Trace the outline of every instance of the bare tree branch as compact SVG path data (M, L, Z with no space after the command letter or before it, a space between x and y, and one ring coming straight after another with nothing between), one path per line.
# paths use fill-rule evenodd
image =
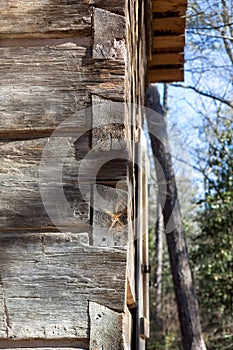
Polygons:
M176 87L185 88L183 89L188 89L192 90L201 95L218 101L232 108L233 108L233 102L230 102L230 101L209 93L202 91L195 87L190 85L186 86L188 85L177 84L171 84L171 86Z

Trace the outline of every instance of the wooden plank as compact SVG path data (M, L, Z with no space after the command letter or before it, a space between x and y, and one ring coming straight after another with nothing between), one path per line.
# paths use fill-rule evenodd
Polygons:
M136 300L135 293L134 289L132 288L132 284L130 284L130 282L128 278L127 279L127 304L128 308L135 308L136 304ZM132 277L134 277L133 275Z
M149 63L149 67L157 66L176 65L183 65L184 63L184 54L182 53L157 53L159 54L154 54L152 55L152 59Z
M78 162L73 159L67 158L67 164L64 168L64 172L63 175L64 181L68 181L74 184L78 182L81 184L90 183L92 184L109 182L113 185L120 181L125 181L128 173L128 168L127 153L123 151L112 151L108 153L103 151L89 151L88 155L82 160Z
M127 191L125 191L107 186L101 185L97 185L93 187L93 246L127 246L128 242L128 219L127 215L128 195Z
M182 69L170 68L172 69L149 69L148 73L147 78L148 83L163 82L167 82L184 81L184 70Z
M86 48L77 46L73 43L67 43L62 45L52 46L19 48L13 47L0 49L0 73L1 77L0 96L0 138L13 137L22 137L44 135L49 134L65 120L70 117L75 116L77 124L80 128L90 127L91 123L91 117L82 110L90 105L90 96L84 85L78 84L82 75L82 61L86 53Z
M93 58L98 59L107 59L114 60L119 59L124 60L126 57L126 44L125 40L126 34L126 30L125 17L110 12L105 10L99 9L95 9L93 14L94 28Z
M152 0L152 11L155 13L174 12L178 15L180 16L185 15L187 7L187 0L162 0L164 1L158 0Z
M125 62L122 60L99 59L97 60L90 60L85 62L86 74L82 74L85 82L89 89L90 85L94 86L98 83L108 83L110 82L117 85L121 85L125 88L124 83L125 85Z
M47 138L23 141L5 142L0 143L0 180L1 184L0 193L0 226L1 230L13 228L16 229L30 229L41 228L53 225L45 209L41 197L39 185L39 181L43 181L43 188L46 194L47 207L49 207L52 217L57 217L58 222L62 225L77 225L72 229L77 230L79 224L84 225L89 225L90 187L84 184L81 191L76 179L76 183L72 182L72 174L75 168L77 174L80 166L81 160L76 160L79 156L88 151L88 138L87 136L78 144L71 143L68 147L67 157L65 147L70 138L47 139ZM50 148L47 154L47 163L40 169L42 152L47 144ZM65 197L60 199L60 189ZM61 175L59 178L59 171L61 171ZM64 157L64 166L63 161L62 157Z
M153 48L160 49L177 49L177 52L183 52L185 43L185 36L183 35L172 35L160 36L156 35L153 39Z
M24 340L18 339L0 339L0 349L6 349L10 350L12 349L23 350L27 349L28 350L40 349L41 350L75 350L73 349L80 350L87 350L89 347L89 339L80 339L76 338L70 339L72 338L68 339L22 339Z
M66 37L64 38L20 38L12 40L13 39L1 39L0 42L0 47L6 47L4 48L15 47L23 47L50 46L50 47L68 43L69 42L75 44L77 46L89 48L92 44L92 40L91 37Z
M145 340L145 339L149 339L150 337L150 331L149 320L147 318L143 317L141 318L140 319L140 337Z
M123 314L118 313L103 306L96 303L90 302L89 308L90 316L90 350L95 350L99 349L104 350L120 350L125 349L124 345L123 336Z
M86 0L86 2L93 6L94 6L101 9L107 10L114 13L122 15L124 15L125 9L125 0L113 0L109 1L103 0Z
M61 37L69 35L70 36L84 36L91 35L91 14L90 7L85 0L73 1L75 0L67 0L62 2L58 0L47 1L45 0L31 0L27 1L23 0L8 0L10 1L5 1L1 4L0 21L0 39L7 38L32 37Z
M174 34L172 35L179 34L184 34L185 30L185 24L186 20L185 17L168 17L165 18L156 18L153 20L154 26L155 35L158 35L162 33L165 34L169 35Z
M4 319L4 324L0 326L0 338L35 339L35 338L56 339L78 338L83 339L88 338L89 330L89 301L113 308L123 313L125 305L126 266L127 256L127 250L123 248L100 248L81 245L77 234L55 234L49 233L47 234L5 234L0 236L0 274L1 278L0 285L0 320ZM117 332L121 331L120 326Z
M131 350L132 348L133 327L133 318L127 306L126 308L123 320L123 330L124 348L126 350Z
M142 334L147 340L150 336L150 314L149 291L149 282L150 280L149 275L150 271L149 262L149 248L148 225L148 183L148 169L150 166L148 156L145 145L142 154L142 209L144 214L142 220L142 269L143 277L142 275L143 290L144 316L143 325L143 329L141 329Z

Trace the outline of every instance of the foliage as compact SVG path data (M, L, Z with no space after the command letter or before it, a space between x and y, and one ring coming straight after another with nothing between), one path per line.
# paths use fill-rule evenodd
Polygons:
M187 213L184 218L184 225L188 238L190 255L195 274L196 288L201 314L202 322L208 349L213 350L225 350L233 348L232 317L233 309L233 104L232 100L233 92L232 77L233 55L233 9L231 0L189 0L187 16L185 84L170 84L168 104L169 108L168 122L179 127L180 134L184 141L182 148L191 149L189 163L196 173L197 184L199 193L196 197L197 207L192 203L190 211L182 209ZM175 316L176 308L167 254L165 250L163 266L163 315L164 323L162 339L152 340L148 343L148 350L167 349L171 350L180 349L178 320ZM184 191L184 199L187 194L183 179L179 188L179 197ZM181 207L185 201L181 200ZM178 157L182 154L178 151ZM151 262L153 267L153 255Z
M209 334L213 330L220 339L220 332L227 332L232 321L233 309L233 253L232 249L233 245L233 119L226 119L215 127L214 134L212 127L209 131L210 134L207 164L208 164L208 177L206 180L206 190L204 202L204 207L200 212L198 218L200 223L201 233L194 241L196 246L192 249L192 260L195 267L198 290L198 296L205 324L209 331ZM222 339L229 339L223 334Z

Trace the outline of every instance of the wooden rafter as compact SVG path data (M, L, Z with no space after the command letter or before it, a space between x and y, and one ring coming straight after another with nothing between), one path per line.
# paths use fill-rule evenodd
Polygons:
M147 77L148 82L161 82L184 81L184 57L185 35L185 30L186 20L185 16L187 7L187 0L152 0L152 15L153 21L152 25L153 31L153 37L150 58L148 65L148 72Z

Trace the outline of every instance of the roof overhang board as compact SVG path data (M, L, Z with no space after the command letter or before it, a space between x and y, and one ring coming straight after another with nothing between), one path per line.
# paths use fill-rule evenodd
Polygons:
M150 59L148 63L148 68L147 79L148 83L182 81L184 80L184 57L185 35L186 18L185 18L187 7L187 0L152 0L152 23L151 27L153 32L153 36Z

